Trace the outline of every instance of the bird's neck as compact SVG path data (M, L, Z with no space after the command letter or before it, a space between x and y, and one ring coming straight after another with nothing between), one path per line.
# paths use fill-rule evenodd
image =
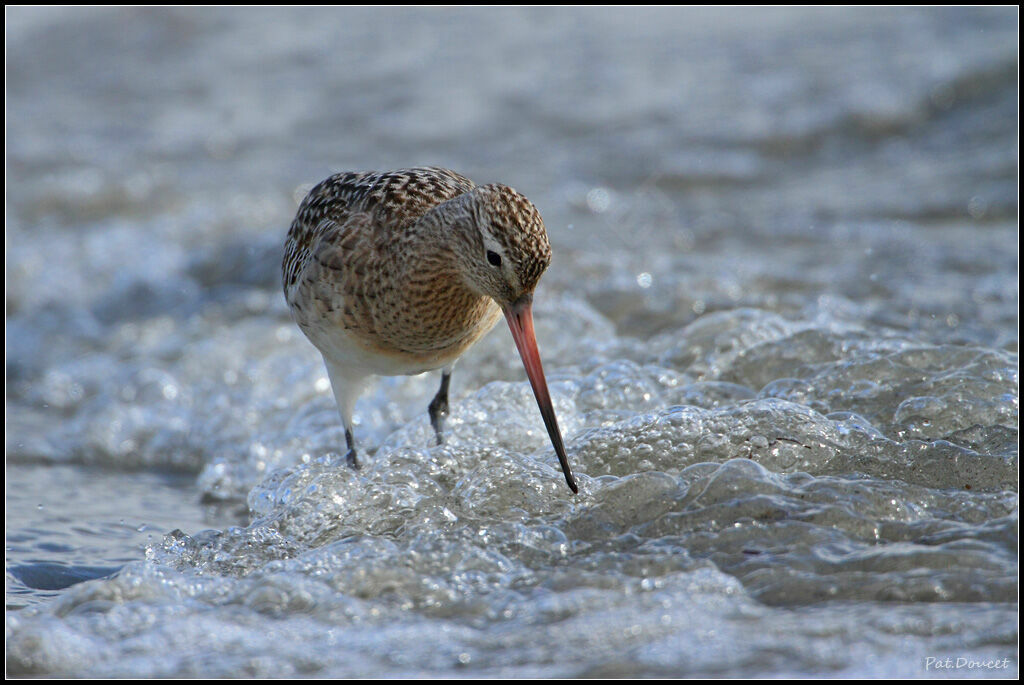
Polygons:
M406 239L394 244L401 254L396 256L396 261L408 279L414 279L426 276L443 282L446 287L468 289L459 262L459 254L467 254L469 239L462 228L469 224L469 209L466 197L462 195L440 204L425 213L405 234Z
M403 301L399 311L418 313L403 323L404 345L414 349L420 346L443 347L458 345L469 336L475 337L479 322L491 316L494 306L490 298L475 293L468 285L458 255L467 253L469 239L459 227L467 225L466 209L455 198L432 209L406 231L403 240L391 242L392 262L396 270L395 282L402 283L402 292L395 295Z
M418 233L417 239L428 245L435 246L438 250L452 253L453 257L461 252L466 253L471 239L465 227L472 225L472 205L470 193L465 193L437 205L424 214L415 225L413 233Z

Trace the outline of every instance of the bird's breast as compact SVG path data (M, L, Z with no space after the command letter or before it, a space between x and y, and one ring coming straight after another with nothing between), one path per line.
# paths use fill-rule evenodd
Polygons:
M414 374L449 366L494 326L501 317L501 309L489 298L475 295L454 279L435 274L429 278L413 278L406 281L360 279L360 286L313 302L314 311L298 322L313 343L338 364L356 366L379 375Z

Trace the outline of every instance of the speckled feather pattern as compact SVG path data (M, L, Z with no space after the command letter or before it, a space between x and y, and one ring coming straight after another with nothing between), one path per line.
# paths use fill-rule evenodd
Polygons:
M498 184L479 186L453 171L437 168L420 168L380 173L340 173L315 186L302 202L288 235L282 267L285 297L300 328L328 359L342 365L370 364L375 374L415 373L449 365L501 318L493 298L484 295L471 285L490 276L484 241L493 240L511 262L501 297L514 298L533 290L552 257L541 217L530 201L511 188ZM352 349L365 351L355 362Z

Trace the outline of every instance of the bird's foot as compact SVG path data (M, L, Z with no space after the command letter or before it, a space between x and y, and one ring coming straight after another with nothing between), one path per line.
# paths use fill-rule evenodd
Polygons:
M443 397L439 395L429 404L429 412L431 423L436 435L437 445L444 444L443 432L444 418L449 414L449 407L447 397Z
M444 444L443 431L444 418L448 415L449 411L448 393L451 371L445 371L442 375L441 385L437 393L429 405L428 409L431 423L434 429L438 445Z
M356 470L360 470L360 464L357 457L354 440L351 429L346 426L345 432L346 442L348 449L346 456L346 459L351 467Z

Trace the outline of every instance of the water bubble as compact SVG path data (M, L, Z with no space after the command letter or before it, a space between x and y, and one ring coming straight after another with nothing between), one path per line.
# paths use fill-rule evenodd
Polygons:
M968 203L968 214L974 219L980 219L984 217L988 208L988 202L979 196L972 196Z
M603 213L609 209L611 202L611 197L609 191L603 188L598 187L591 190L587 193L586 200L587 206L593 213Z
M636 280L640 287L646 289L650 287L652 283L652 275L647 272L643 272L637 275Z
M299 205L313 187L313 184L302 184L295 188L292 194L293 199L296 205Z

